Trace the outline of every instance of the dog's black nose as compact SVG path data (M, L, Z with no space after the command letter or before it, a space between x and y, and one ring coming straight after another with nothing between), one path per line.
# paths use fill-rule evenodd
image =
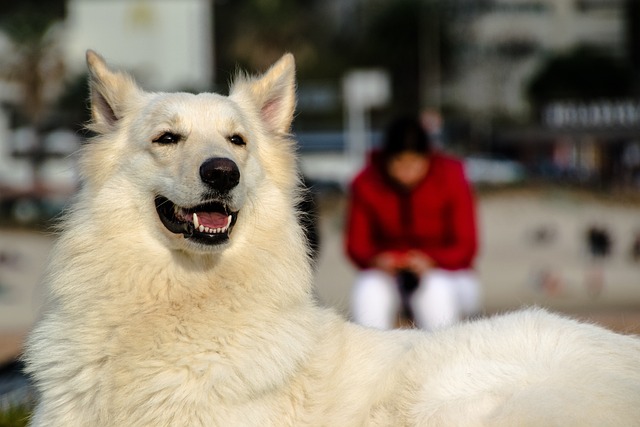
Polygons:
M200 176L203 182L207 183L215 190L219 192L228 192L236 186L238 185L240 178L240 172L235 162L230 159L221 157L217 158L211 158L205 161L200 167Z

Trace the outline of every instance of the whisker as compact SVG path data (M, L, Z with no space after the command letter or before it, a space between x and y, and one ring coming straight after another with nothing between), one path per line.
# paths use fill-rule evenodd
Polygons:
M166 199L165 200L161 202L161 203L156 206L161 207L162 207L166 204L172 204L172 202L170 200Z

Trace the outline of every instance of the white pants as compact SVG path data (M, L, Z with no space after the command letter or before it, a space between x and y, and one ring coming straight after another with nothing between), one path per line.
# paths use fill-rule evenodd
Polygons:
M421 277L418 288L412 294L409 301L415 322L420 328L431 331L449 326L464 318L478 313L480 309L480 286L474 272L470 270L449 271L440 269L433 269ZM390 329L395 326L402 303L397 278L379 270L370 269L359 272L353 289L351 307L353 319L356 323L380 329Z

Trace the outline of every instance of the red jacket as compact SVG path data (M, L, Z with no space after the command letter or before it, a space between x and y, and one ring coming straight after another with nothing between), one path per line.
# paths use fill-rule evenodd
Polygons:
M438 268L453 270L471 268L477 249L477 236L474 200L471 188L464 174L462 161L436 152L431 155L429 170L423 181L410 191L404 191L390 181L386 174L378 154L374 153L366 167L356 176L352 184L347 219L346 250L352 261L360 268L368 268L376 255L388 251L401 253L413 249L422 251L434 260Z

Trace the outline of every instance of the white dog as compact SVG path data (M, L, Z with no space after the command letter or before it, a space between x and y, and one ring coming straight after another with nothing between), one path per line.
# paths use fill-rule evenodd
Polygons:
M294 143L289 136L295 101L294 57L286 55L260 77L238 76L228 97L215 94L150 93L140 90L128 75L110 70L100 56L88 51L93 119L90 127L98 135L82 149L81 166L83 185L65 222L51 262L48 278L48 307L29 339L25 357L41 397L31 422L33 426L387 426L640 426L640 340L535 310L462 325L432 334L415 331L375 331L348 323L329 310L314 305L307 248L295 208L299 185Z

